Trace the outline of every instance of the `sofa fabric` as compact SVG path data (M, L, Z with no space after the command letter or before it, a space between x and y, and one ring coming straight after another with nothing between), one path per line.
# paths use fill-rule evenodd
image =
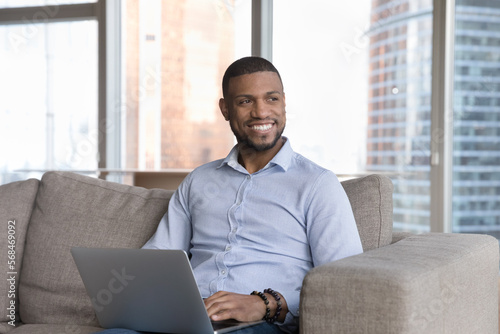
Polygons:
M24 324L7 333L12 334L91 334L104 330L100 327L88 326L77 325L71 324Z
M28 231L19 289L20 299L20 314L22 322L26 324L66 324L98 326L97 320L70 252L71 247L140 248L154 232L159 221L166 211L171 192L158 189L151 190L114 183L66 172L48 172L42 177Z
M38 189L39 181L35 179L30 179L25 181L20 181L0 186L0 223L3 227L0 240L0 267L2 275L0 282L0 322L11 321L16 320L16 311L18 311L19 300L18 295L19 288L18 286L23 257L26 234L32 212L34 200Z
M351 204L364 251L375 249L390 244L392 240L392 214L393 210L392 199L393 186L391 180L385 176L375 174L359 178L343 181L342 184Z
M432 233L412 236L391 245L312 269L304 280L301 298L301 333L439 333L498 333L498 280L499 248L497 239L486 235L444 234Z

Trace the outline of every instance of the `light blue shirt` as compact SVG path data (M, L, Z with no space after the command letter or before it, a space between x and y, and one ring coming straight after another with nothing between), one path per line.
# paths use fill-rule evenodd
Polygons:
M362 247L350 204L341 184L332 172L321 167L293 151L287 139L282 148L266 167L251 175L238 162L238 150L236 145L225 159L212 162L199 167L189 174L172 197L167 214L163 217L154 236L145 244L143 248L170 249L182 249L192 255L191 263L201 294L205 298L221 290L245 294L271 288L282 294L293 317L298 317L300 291L304 276L313 267L362 252ZM288 313L286 324L293 319Z

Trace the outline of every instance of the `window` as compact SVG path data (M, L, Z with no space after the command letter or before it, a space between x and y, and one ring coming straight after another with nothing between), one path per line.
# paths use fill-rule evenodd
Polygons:
M289 136L294 150L338 174L357 174L365 170L368 95L369 23L370 1L355 3L333 1L316 1L311 3L304 1L274 0L273 19L273 61L282 74L287 102L287 126L284 134ZM376 86L372 93L376 95L382 94L386 87Z
M65 20L64 14L53 7L43 6L21 14L24 18L21 23L13 21L0 25L0 91L0 142L0 155L2 159L0 166L0 184L30 177L39 177L45 170L56 169L64 170L69 169L95 174L97 167L97 48L98 45L96 19ZM0 7L21 3L17 1L0 1ZM52 23L49 17L63 22ZM32 5L44 3L31 1Z
M164 1L159 0L99 1L92 3L81 1L0 1L0 34L3 42L0 46L1 58L9 60L0 65L1 82L0 139L4 143L16 137L16 145L3 146L0 154L8 158L0 163L0 184L31 177L38 177L49 169L68 170L95 175L105 175L116 181L123 181L129 171L143 170L190 169L226 154L235 142L228 126L218 112L222 72L235 58L250 54L250 1L210 1L198 0ZM95 16L106 11L106 17Z
M121 168L128 170L139 169L143 170L192 169L202 164L225 156L234 144L232 133L220 113L217 100L221 97L221 78L227 66L235 59L250 53L250 1L215 1L193 0L174 1L144 0L140 1L127 1L122 8L122 120L122 137L120 150L123 157Z
M286 132L291 138L293 147L299 152L335 172L341 177L369 173L382 173L391 177L394 184L394 229L420 232L429 231L430 201L430 115L432 36L432 2L423 0L408 1L316 2L312 5L304 1L274 0L274 41L273 60L282 73L287 97L288 124Z
M296 151L338 174L341 178L373 173L387 174L394 182L394 230L490 233L500 239L500 92L500 7L496 1L456 0L453 59L455 71L441 71L436 61L447 47L447 37L436 37L436 22L442 19L444 2L427 0L380 0L359 2L275 0L257 16L272 13L272 29L260 31L270 37L272 50L253 50L262 55L272 54L272 60L280 70L285 86L288 122L285 132ZM217 104L223 71L233 60L251 54L250 46L262 37L251 36L252 10L250 0L188 0L172 1L158 0L38 1L34 0L16 1L0 0L0 56L8 61L0 63L0 140L11 145L1 145L0 184L39 175L47 169L66 169L93 174L112 173L117 181L126 182L130 172L141 170L191 169L205 162L225 156L234 142L232 134L220 115ZM117 22L107 20L107 30L98 28L105 18L96 16L96 7L109 8L108 16L117 15ZM447 110L443 105L448 87L444 78L453 80L452 104ZM98 45L105 41L108 47L104 55ZM451 128L453 144L448 136Z

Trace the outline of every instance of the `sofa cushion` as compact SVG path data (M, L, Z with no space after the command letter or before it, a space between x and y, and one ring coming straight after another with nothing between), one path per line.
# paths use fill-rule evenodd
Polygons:
M155 231L158 223L165 212L172 192L155 188L150 190L115 183L67 172L48 172L42 177L27 235L24 259L19 289L21 321L26 324L68 324L98 326L96 317L70 252L71 247L140 248Z
M39 181L35 179L31 179L24 181L20 181L7 184L0 186L0 225L4 226L0 233L0 269L2 273L2 278L0 281L0 314L0 321L11 321L18 310L18 285L19 275L22 263L26 233L34 204L36 194L38 189Z
M392 240L392 224L393 202L392 197L393 187L392 182L388 177L380 175L374 174L359 178L343 181L342 184L351 204L364 251L366 251L384 246L390 244Z

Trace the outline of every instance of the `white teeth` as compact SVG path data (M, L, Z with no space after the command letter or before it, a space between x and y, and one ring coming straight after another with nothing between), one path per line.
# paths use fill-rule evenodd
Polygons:
M252 126L252 129L260 131L264 131L269 129L273 126L270 124L266 124L268 125L258 125Z

